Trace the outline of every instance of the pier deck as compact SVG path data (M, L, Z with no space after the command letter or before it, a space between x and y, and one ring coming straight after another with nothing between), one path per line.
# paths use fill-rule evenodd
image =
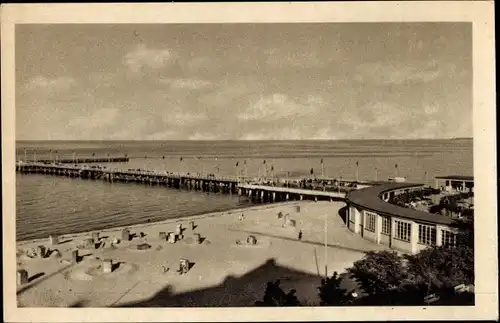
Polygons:
M191 173L183 173L134 169L110 169L103 166L91 166L84 164L49 164L41 162L17 162L16 171L22 173L32 173L98 180L103 180L109 182L131 182L155 185L161 185L178 189L185 188L185 189L226 193L231 194L236 193L240 196L248 197L251 201L266 202L275 202L293 200L326 200L335 201L344 200L347 192L341 191L332 191L332 187L315 187L311 189L270 185L255 183L254 179L230 176L219 176Z

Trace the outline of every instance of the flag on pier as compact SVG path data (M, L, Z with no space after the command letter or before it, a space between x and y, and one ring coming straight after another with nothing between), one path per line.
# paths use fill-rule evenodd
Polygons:
M271 168L271 171L274 171L274 166L272 164Z
M237 168L239 166L239 162L237 162L236 165Z
M92 157L95 157L95 153L96 152L92 153Z
M180 157L180 161L182 162L183 161L183 157Z
M310 170L310 174L313 175L314 173L314 171L312 167Z
M359 163L360 162L356 161L356 182L360 181L359 180Z
M266 160L265 161L264 159L263 164L266 164Z
M324 163L323 158L322 158L320 162L322 165Z

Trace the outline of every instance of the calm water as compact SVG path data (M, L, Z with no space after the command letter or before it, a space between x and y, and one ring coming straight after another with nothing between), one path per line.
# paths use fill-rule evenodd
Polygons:
M213 142L192 141L188 142L117 141L109 142L17 142L16 153L18 159L24 159L26 151L27 158L72 158L73 153L78 157L90 157L93 153L97 157L115 157L127 155L132 158L129 163L108 165L114 168L142 168L173 171L217 173L224 175L246 174L250 176L264 175L273 165L275 177L289 173L295 177L309 175L311 167L317 176L323 175L335 178L354 179L356 175L356 162L359 162L359 180L386 179L391 176L406 176L409 181L432 183L433 176L448 174L473 175L472 139L459 140L421 140L291 141L239 142L235 141ZM185 191L144 185L101 182L39 175L22 175L16 174L16 208L17 240L46 237L49 233L64 234L160 220L240 207L249 203L234 196ZM320 159L324 161L322 170Z

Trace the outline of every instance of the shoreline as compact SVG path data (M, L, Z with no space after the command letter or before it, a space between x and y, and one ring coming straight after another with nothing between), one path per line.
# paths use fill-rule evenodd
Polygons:
M322 269L327 267L329 273L342 272L355 261L361 259L366 251L385 249L349 232L339 214L344 202L314 201L305 200L256 205L219 212L214 212L151 223L144 223L131 226L119 226L105 230L61 235L59 244L51 246L48 238L17 242L17 268L26 270L30 278L27 284L17 285L17 299L20 307L71 307L75 304L86 304L82 307L175 306L250 306L262 297L267 282L281 279L285 289L296 289L300 300L318 303L317 287L323 274ZM185 231L185 237L172 244L159 237L159 233L172 231L177 223L182 223ZM104 243L94 248L80 247L93 233L98 231ZM42 258L27 256L27 251L36 250L37 245L43 245L51 251L50 256ZM193 266L187 275L179 275L176 271L179 266L179 259L187 259ZM99 270L106 259L118 265L115 270L107 274ZM122 240L120 235L123 228L128 228L134 236L129 240ZM80 260L71 261L74 250L80 250ZM325 241L325 215L328 215L328 237ZM201 242L195 243L193 239L197 235L202 237ZM149 244L147 249L139 250L138 245ZM302 239L296 238L300 230L304 234ZM248 242L250 237L256 239L255 245ZM188 221L194 221L195 229L189 226ZM115 245L111 241L116 238L120 240ZM244 213L243 220L237 216ZM285 215L279 218L278 211ZM136 234L143 231L145 236ZM293 226L287 219L293 220Z
M89 235L93 232L108 233L125 229L126 228L130 229L147 228L154 226L166 224L176 223L219 216L226 216L241 212L247 212L270 209L280 206L295 205L302 201L289 201L287 202L269 203L262 205L251 205L247 207L237 208L231 208L226 210L203 213L168 219L152 222L146 222L130 225L109 227L105 229L90 230L73 233L64 234L57 236L61 239L64 240L68 238L76 238ZM16 240L16 246L22 246L27 244L43 242L50 238L48 233L47 237L43 238Z

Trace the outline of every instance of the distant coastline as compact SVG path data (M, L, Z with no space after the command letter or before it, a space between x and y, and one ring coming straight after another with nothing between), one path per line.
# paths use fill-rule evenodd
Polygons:
M45 142L85 143L102 142L111 142L115 143L126 142L356 142L391 141L395 142L414 141L442 141L465 140L473 140L473 137L458 137L454 138L413 138L391 139L371 139L373 138L365 139L292 139L282 140L268 139L256 140L236 139L192 140L188 139L182 140L160 140L156 139L146 140L137 139L123 140L110 140L106 139L100 140L46 140L42 139L16 140L16 143Z

